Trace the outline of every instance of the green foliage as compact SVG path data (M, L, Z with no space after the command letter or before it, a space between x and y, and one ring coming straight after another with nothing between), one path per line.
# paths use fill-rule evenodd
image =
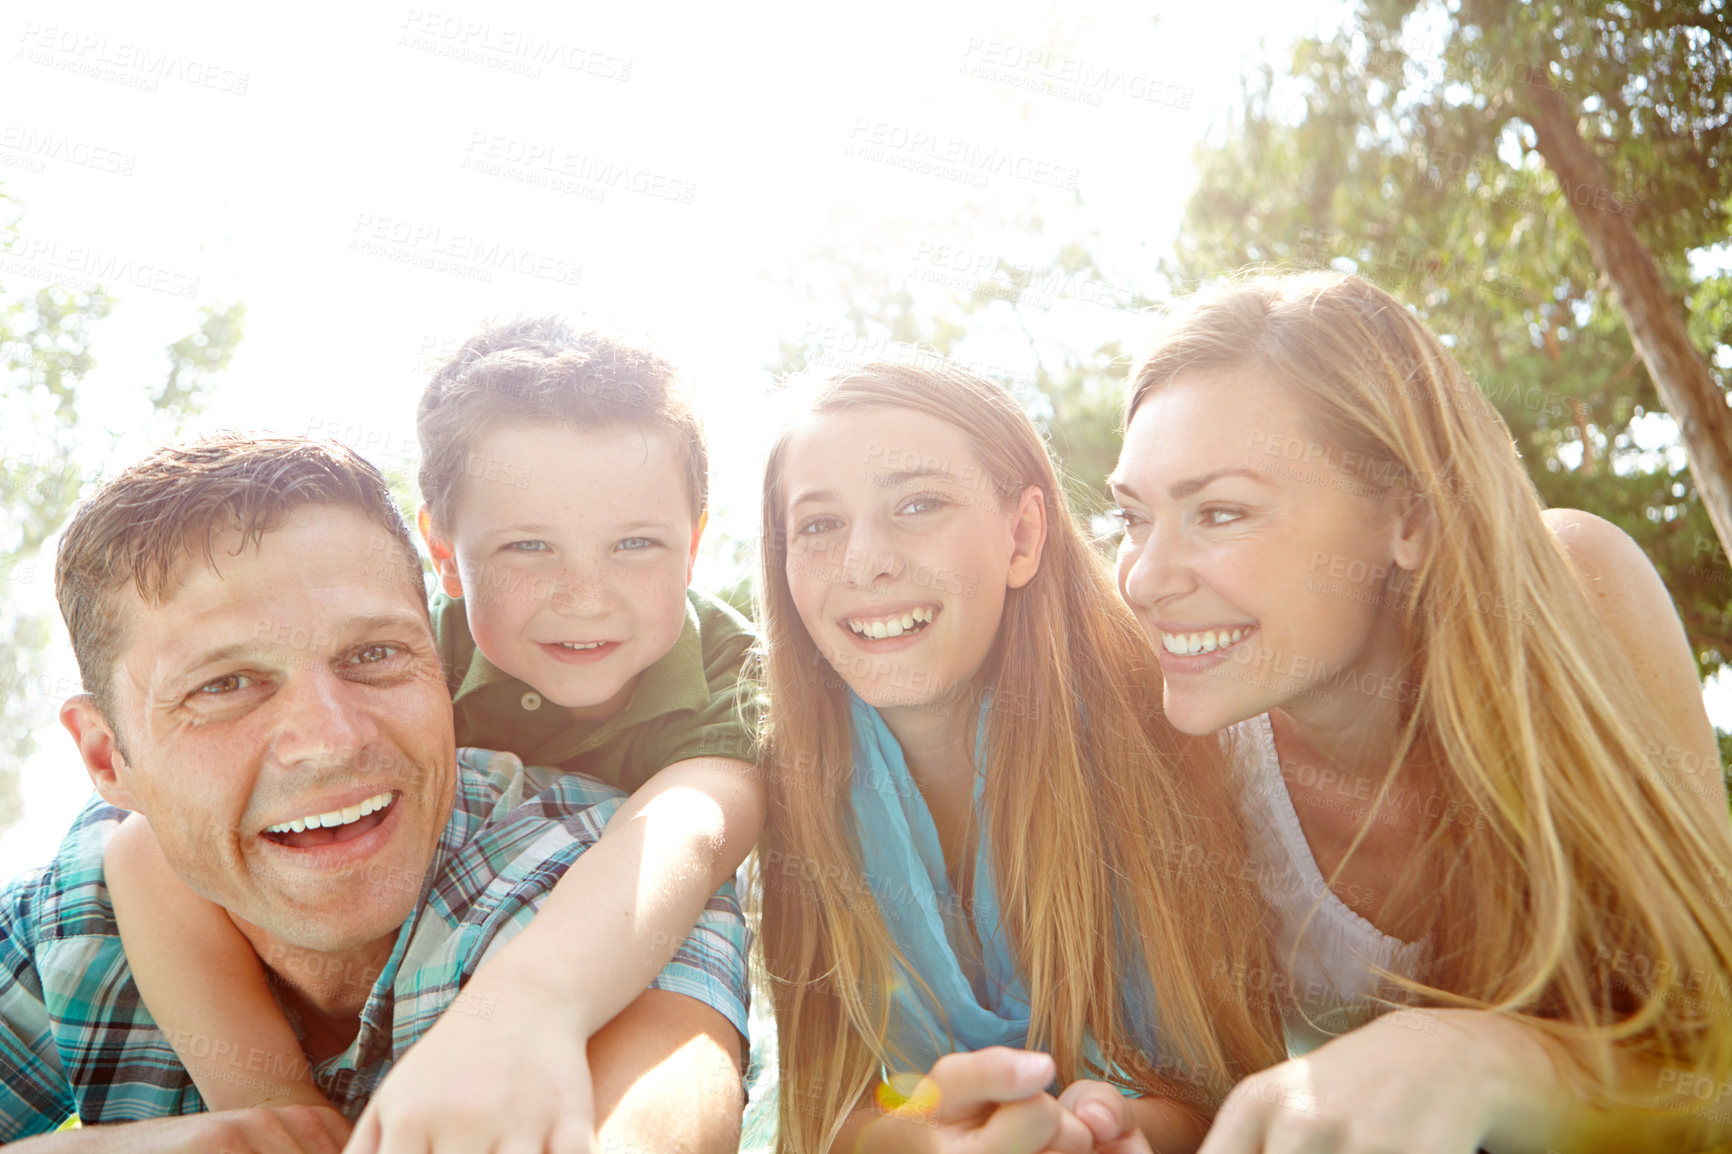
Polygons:
M33 732L47 711L79 688L48 676L44 656L52 636L51 617L19 606L21 585L46 586L52 579L52 558L40 556L41 547L57 532L88 487L109 470L113 435L82 421L79 388L96 363L91 351L96 328L114 304L104 292L75 293L51 286L15 297L0 291L0 417L9 429L30 429L33 441L30 449L0 462L0 830L19 817L18 771L34 750ZM169 366L164 387L149 394L153 429L170 436L199 408L213 375L227 365L243 334L244 309L237 305L204 308L201 327L167 347Z
M1691 333L1708 356L1732 343L1732 279L1717 275L1692 284L1687 254L1726 241L1732 181L1732 144L1724 128L1729 79L1726 15L1636 11L1618 4L1536 8L1490 0L1446 11L1436 5L1367 0L1356 24L1330 39L1299 44L1290 77L1266 73L1248 82L1243 110L1220 139L1199 151L1200 182L1166 273L1176 284L1201 282L1248 265L1337 268L1371 278L1408 304L1443 339L1507 420L1545 502L1599 512L1631 534L1654 561L1679 607L1704 676L1732 660L1732 575L1678 451L1654 451L1653 431L1672 427L1571 213L1570 197L1599 211L1625 211L1689 314ZM1559 86L1585 111L1585 131L1617 187L1565 190L1546 170L1519 111L1522 86Z

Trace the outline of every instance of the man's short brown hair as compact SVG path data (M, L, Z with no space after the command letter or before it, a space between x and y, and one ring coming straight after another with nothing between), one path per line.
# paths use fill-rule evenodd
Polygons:
M298 437L228 433L182 445L159 448L120 474L79 507L59 542L55 576L57 600L70 633L84 687L109 723L114 725L112 671L125 643L125 619L115 595L130 583L148 605L160 605L168 596L172 579L185 559L200 554L215 568L214 539L223 532L238 529L243 537L236 551L256 542L299 507L318 504L354 507L393 536L401 546L403 571L425 609L425 588L419 556L385 480L374 466L338 442Z
M653 352L601 331L581 329L560 316L541 316L491 325L468 340L434 375L419 404L417 427L422 454L418 485L437 525L449 532L461 481L465 475L485 475L487 463L473 461L473 446L483 433L501 425L552 423L587 431L621 425L665 433L683 463L685 484L694 522L707 505L708 461L702 426L671 364Z

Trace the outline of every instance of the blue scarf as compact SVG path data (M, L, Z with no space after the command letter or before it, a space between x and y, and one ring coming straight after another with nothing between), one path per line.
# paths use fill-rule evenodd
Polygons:
M948 878L935 823L909 771L900 745L877 711L850 693L853 745L852 808L867 881L892 937L931 995L905 973L893 984L889 1042L923 1073L942 1054L996 1045L1025 1048L1031 1013L1026 989L1002 930L986 836L979 836L973 880L972 929L982 948L977 982L969 980L960 955L971 953L969 914ZM976 815L981 812L985 736L990 694L981 706L977 735L973 795Z

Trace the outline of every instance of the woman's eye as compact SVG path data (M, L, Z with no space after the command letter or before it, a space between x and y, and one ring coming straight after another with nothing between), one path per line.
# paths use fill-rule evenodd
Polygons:
M1215 526L1228 524L1240 519L1245 515L1242 510L1220 507L1210 507L1201 510L1201 518L1204 525Z
M938 496L933 494L919 494L908 499L899 507L898 512L904 514L917 514L936 510L948 503Z
M512 541L504 547L507 551L527 553L547 552L550 548L546 542L538 540Z
M645 537L629 537L618 542L614 548L621 551L639 551L654 547L661 542Z
M194 694L210 697L222 696L236 692L247 687L252 683L252 678L242 674L232 674L217 678L198 687Z
M1109 515L1116 523L1120 532L1128 539L1138 537L1147 528L1148 522L1147 518L1136 512L1121 507L1110 510Z

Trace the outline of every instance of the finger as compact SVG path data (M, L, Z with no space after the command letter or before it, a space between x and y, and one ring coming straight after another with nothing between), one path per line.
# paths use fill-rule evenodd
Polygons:
M375 1106L369 1105L363 1112L343 1150L343 1154L378 1154L380 1142L380 1127L378 1114Z
M323 1107L298 1105L278 1108L273 1113L295 1149L310 1154L338 1154L347 1135L347 1121L334 1111Z
M593 1128L588 1121L567 1116L557 1120L547 1143L548 1154L593 1154L596 1144Z
M986 1106L1020 1101L1042 1093L1056 1074L1050 1055L1001 1047L991 1047L977 1051L945 1055L936 1062L909 1102L916 1110L939 1119L963 1117Z
M1053 1149L1061 1154L1091 1154L1093 1144L1086 1128L1071 1117L1072 1126L1067 1130L1062 1123L1071 1116L1049 1095L1043 1093L1036 1096L997 1106L983 1125L958 1135L954 1149L960 1154L1037 1154Z
M1097 1081L1082 1080L1072 1083L1059 1097L1059 1102L1088 1127L1097 1145L1114 1142L1135 1131L1136 1125L1127 1101L1115 1088Z

